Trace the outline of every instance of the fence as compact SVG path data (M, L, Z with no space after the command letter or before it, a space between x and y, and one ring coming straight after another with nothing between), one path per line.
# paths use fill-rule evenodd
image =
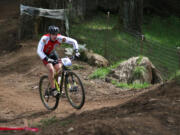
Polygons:
M169 79L170 76L175 75L177 70L180 69L180 50L176 47L172 45L164 45L150 41L146 40L147 39L143 36L145 35L135 35L134 33L126 32L128 31L124 32L130 36L123 37L123 40L128 42L126 43L128 44L113 45L109 46L111 47L105 46L106 54L107 54L106 58L111 61L118 61L123 59L127 59L131 57L137 56L141 56L140 55L148 57L155 66L161 73L164 79ZM113 53L111 52L120 52L118 53Z
M147 40L145 36L140 34L134 34L139 32L136 32L134 33L129 31L124 31L125 36L121 39L127 42L127 45L126 43L118 45L113 45L109 47L106 44L104 47L104 51L106 55L104 55L108 60L113 61L117 61L123 59L127 59L131 57L137 56L141 56L140 55L148 57L155 66L160 72L164 80L166 80L170 78L172 76L176 76L176 71L180 69L180 48L173 45L168 45L162 44L148 40ZM118 54L111 52L119 52Z
M176 45L170 45L160 44L156 42L151 42L154 40L147 40L146 38L139 34L134 34L134 32L126 31L119 31L119 27L117 31L117 29L115 24L117 23L117 17L116 17L112 15L112 17L108 12L108 15L101 14L96 16L90 20L88 20L84 23L82 22L78 25L76 25L72 26L71 32L71 36L72 36L78 40L78 42L87 44L87 47L95 52L100 54L106 57L110 62L111 63L113 63L117 61L126 60L129 58L142 55L148 57L155 66L161 73L164 79L169 79L170 76L175 75L176 71L180 68L180 51L178 55L178 51Z

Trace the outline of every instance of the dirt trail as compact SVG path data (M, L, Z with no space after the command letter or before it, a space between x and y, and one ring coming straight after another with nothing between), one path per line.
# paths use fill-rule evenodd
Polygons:
M180 131L179 126L180 128L180 103L179 105L180 97L180 87L179 83L175 82L171 82L164 85L155 88L139 96L134 98L126 103L112 107L104 108L102 109L85 112L79 115L72 115L62 120L58 120L52 124L46 125L43 129L43 126L41 130L37 135L65 135L63 134L72 135L82 135L86 134L93 135L101 135L99 134L106 135L179 135Z
M58 109L52 112L46 111L40 100L38 90L38 82L41 75L48 73L36 53L37 42L31 41L26 41L28 42L21 43L22 47L21 49L15 52L10 53L0 57L0 103L0 126L22 126L24 118L28 119L30 123L34 123L44 118L56 116L62 118L69 115L73 113L80 113L88 110L92 110L101 108L105 107L114 106L125 102L137 95L148 90L136 91L124 91L100 80L89 80L88 77L95 69L95 67L92 67L87 64L82 62L76 61L73 63L81 64L85 69L75 70L75 72L79 75L83 82L85 87L86 93L86 102L84 107L80 110L76 110L72 108L66 99L61 99ZM57 51L62 55L64 50L61 49Z
M123 91L115 87L100 80L88 80L88 76L96 69L82 62L75 61L75 63L83 65L84 69L74 71L81 77L84 84L86 91L86 102L84 106L81 110L74 110L68 103L66 99L62 99L60 103L59 108L53 112L49 112L45 109L40 100L38 90L38 82L40 77L47 72L39 58L36 53L37 41L27 41L23 43L20 43L22 47L18 51L12 51L14 48L13 44L15 44L17 36L18 21L19 11L19 5L18 0L1 0L0 3L0 27L1 29L0 34L1 38L0 39L1 43L6 42L6 45L0 43L0 108L0 126L23 126L23 118L27 119L31 123L37 122L44 118L56 116L62 118L71 114L76 113L80 113L88 110L92 110L110 106L115 106L121 103L125 102L135 96L145 91ZM59 52L63 57L63 50L59 50ZM13 52L8 53L9 51Z

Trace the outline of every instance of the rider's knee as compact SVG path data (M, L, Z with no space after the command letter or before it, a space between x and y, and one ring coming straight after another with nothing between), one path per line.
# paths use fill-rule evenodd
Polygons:
M54 74L55 73L54 68L49 68L49 72L52 74Z
M58 64L55 66L56 72L61 71L62 65L60 64Z

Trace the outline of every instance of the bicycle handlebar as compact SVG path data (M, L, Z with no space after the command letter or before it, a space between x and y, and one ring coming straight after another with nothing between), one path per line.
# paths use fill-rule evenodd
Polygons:
M69 58L71 60L75 60L76 56L74 54L73 56L69 56L71 57L67 56L64 58ZM52 62L48 62L54 64L58 64L59 62L59 60L55 60Z

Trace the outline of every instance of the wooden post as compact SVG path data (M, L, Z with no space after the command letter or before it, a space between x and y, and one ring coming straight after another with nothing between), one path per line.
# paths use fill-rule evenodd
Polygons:
M179 70L180 68L180 47L177 47L178 54L179 58Z
M28 120L27 119L23 119L24 125L26 127L28 127Z
M38 38L39 30L39 18L40 17L36 16L34 18L34 33L35 33L33 38L37 38L36 39Z
M145 36L143 35L141 35L141 53L143 56L143 42L145 38Z
M105 41L104 54L105 58L109 57L108 56L107 52L107 48L108 44L107 46L108 42L107 43L108 39L108 36L109 26L109 22L110 12L108 10L107 15L107 34L105 35L108 35L104 38L107 38L105 39L106 43ZM105 32L106 32L106 31L105 30Z

